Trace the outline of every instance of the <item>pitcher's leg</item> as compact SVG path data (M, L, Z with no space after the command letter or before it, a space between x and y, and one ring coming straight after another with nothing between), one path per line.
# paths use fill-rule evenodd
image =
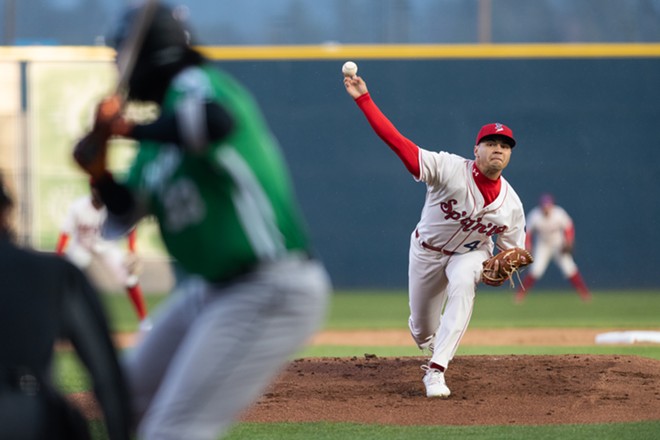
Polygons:
M438 253L431 254L428 250L421 248L413 236L412 238L409 254L409 272L408 285L410 314L408 323L413 339L420 348L428 348L431 343L439 324L443 305L445 298L445 288L447 284L447 279L445 275L444 266L449 257Z
M482 267L482 263L488 256L487 251L476 250L465 254L451 256L446 271L448 280L447 293L447 299L435 340L435 347L431 362L446 369L453 357L467 328L471 318L475 296L475 290L480 278Z

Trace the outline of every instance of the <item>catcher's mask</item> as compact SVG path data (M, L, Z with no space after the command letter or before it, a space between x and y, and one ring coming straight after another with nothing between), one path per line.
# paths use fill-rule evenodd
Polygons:
M201 63L202 57L192 49L190 32L174 10L161 4L157 5L136 59L135 65L128 81L128 98L137 100L161 102L165 91L172 77L186 66ZM116 49L118 60L127 55L126 44L132 33L134 25L142 12L142 7L131 7L124 13L110 39L111 46Z

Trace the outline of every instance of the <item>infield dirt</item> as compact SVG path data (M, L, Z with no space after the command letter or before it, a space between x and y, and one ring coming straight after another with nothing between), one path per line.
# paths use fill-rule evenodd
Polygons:
M448 399L429 399L425 397L420 366L427 361L427 357L380 357L368 353L349 358L320 358L298 359L290 363L260 399L243 415L242 420L256 422L309 422L316 421L349 422L406 425L506 425L594 423L660 420L660 361L643 357L614 355L502 356L456 356L445 375L452 394ZM466 332L462 345L592 345L598 331L576 329L475 330ZM321 332L312 340L311 344L338 345L410 345L410 336L401 331L369 332ZM91 419L99 416L95 403L87 392L70 396ZM120 345L130 345L130 339L125 336L119 339Z
M420 357L381 358L368 355L360 358L323 358L295 360L244 417L244 421L271 422L330 421L406 425L498 425L588 423L660 420L660 361L633 356L607 356L575 355L547 356L460 356L454 359L446 374L446 380L453 394L447 399L429 399L425 397L420 366L428 359Z

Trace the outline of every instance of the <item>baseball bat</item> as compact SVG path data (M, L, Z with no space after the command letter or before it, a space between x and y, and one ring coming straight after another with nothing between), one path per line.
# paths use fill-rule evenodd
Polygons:
M132 73L136 63L138 55L143 45L146 34L155 13L158 4L158 0L145 0L144 5L140 11L129 32L128 36L122 43L120 48L118 48L118 52L122 56L117 58L118 77L115 92L123 97L127 88L129 79Z
M120 97L120 106L124 106L128 87L128 83L135 67L138 55L143 45L145 37L154 16L158 4L158 0L145 0L143 7L138 13L139 14L132 24L127 36L118 49L117 63L118 75L117 82L115 86L114 95ZM79 164L91 164L97 158L99 151L105 144L109 136L105 133L96 133L94 129L76 145L73 153L74 157Z

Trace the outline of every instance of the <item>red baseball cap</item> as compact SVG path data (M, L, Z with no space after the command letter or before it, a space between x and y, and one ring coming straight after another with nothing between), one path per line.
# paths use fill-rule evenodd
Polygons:
M500 123L491 123L483 126L478 133L475 145L480 143L483 138L488 136L492 136L496 135L503 136L509 139L512 147L516 146L516 142L511 129L505 125Z

